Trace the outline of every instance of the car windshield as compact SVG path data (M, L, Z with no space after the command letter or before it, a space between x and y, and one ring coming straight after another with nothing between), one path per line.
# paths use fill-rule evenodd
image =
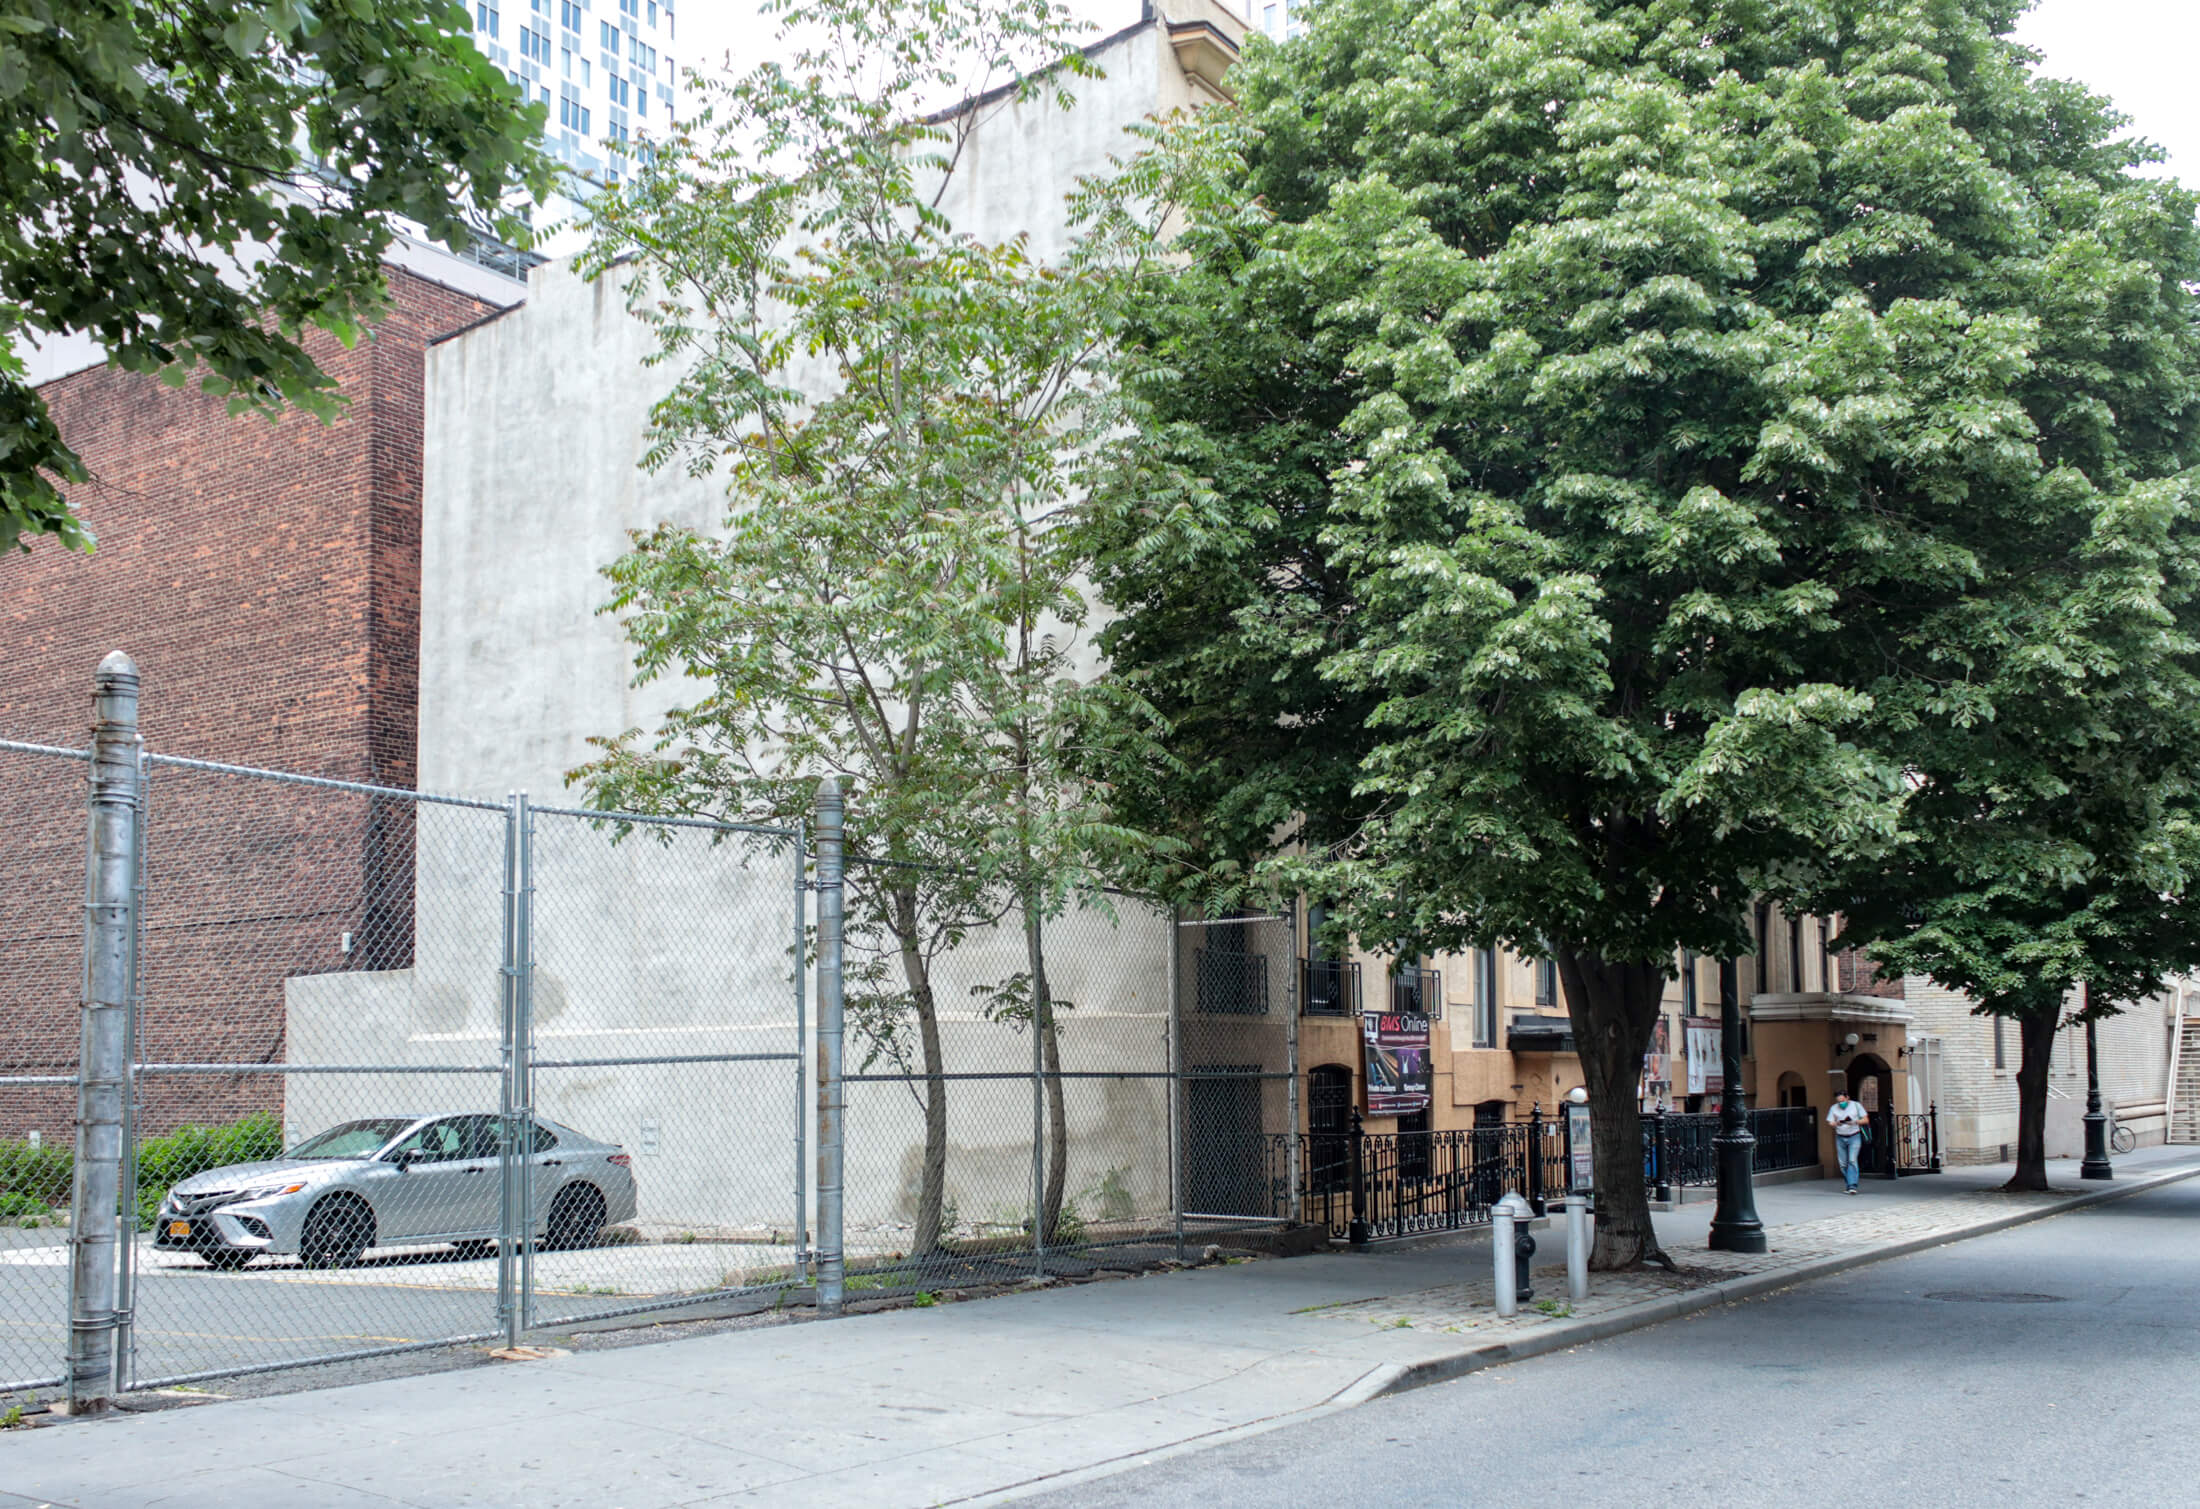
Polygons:
M357 1120L341 1124L299 1143L284 1155L289 1158L302 1159L368 1158L414 1122L412 1118L385 1117Z

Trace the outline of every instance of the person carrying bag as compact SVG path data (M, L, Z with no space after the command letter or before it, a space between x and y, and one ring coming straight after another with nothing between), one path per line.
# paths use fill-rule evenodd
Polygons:
M1853 1099L1844 1091L1838 1095L1825 1120L1834 1128L1837 1161L1848 1195L1857 1195L1860 1176L1860 1156L1867 1129L1867 1113L1862 1105Z

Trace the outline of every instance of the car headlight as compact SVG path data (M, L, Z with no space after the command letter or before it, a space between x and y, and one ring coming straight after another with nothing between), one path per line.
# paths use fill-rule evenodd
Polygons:
M241 1192L237 1197L238 1203L287 1195L301 1191L307 1186L302 1182L296 1182L285 1185L273 1186L252 1189Z

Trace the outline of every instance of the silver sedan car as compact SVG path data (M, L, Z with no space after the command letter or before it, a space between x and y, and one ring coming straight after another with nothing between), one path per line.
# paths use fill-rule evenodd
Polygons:
M211 1169L173 1186L157 1214L155 1248L194 1252L216 1268L239 1268L263 1253L301 1256L310 1264L333 1267L355 1261L370 1246L452 1243L473 1256L493 1251L500 1221L502 1118L492 1113L378 1116L346 1122L299 1143L277 1159ZM566 1247L594 1244L606 1225L633 1219L637 1193L628 1153L556 1123L536 1119L525 1126L524 1170L531 1189L534 1235L540 1245Z

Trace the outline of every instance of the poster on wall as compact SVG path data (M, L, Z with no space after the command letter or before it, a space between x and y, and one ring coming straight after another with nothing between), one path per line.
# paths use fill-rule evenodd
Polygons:
M1422 1013L1365 1013L1362 1018L1369 1116L1418 1112L1427 1108L1431 1101L1430 1017Z
M1657 1108L1669 1100L1671 1092L1671 1038L1670 1019L1661 1014L1654 1026L1649 1048L1644 1057L1642 1081L1638 1094L1639 1107L1646 1110Z
M1720 1024L1715 1018L1689 1017L1684 1020L1688 1093L1692 1095L1718 1094L1724 1089L1721 1059Z

